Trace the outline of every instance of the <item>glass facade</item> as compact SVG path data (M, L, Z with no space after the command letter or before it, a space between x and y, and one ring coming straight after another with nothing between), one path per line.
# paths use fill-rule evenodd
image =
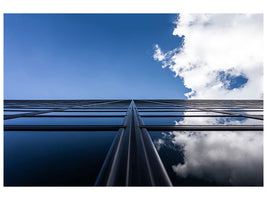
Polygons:
M263 186L263 101L259 100L31 100L4 100L4 186L11 186Z

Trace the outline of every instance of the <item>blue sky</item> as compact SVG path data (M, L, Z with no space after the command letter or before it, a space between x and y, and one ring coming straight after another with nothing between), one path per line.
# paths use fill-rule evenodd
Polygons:
M81 99L104 98L119 98L123 99L134 98L185 98L184 93L191 91L185 88L182 81L179 77L174 78L174 73L166 68L162 68L161 63L154 60L153 56L156 44L160 45L161 49L165 51L179 47L183 41L180 37L171 35L175 27L176 14L4 14L4 99Z
M263 14L247 14L243 13L221 14L207 14L203 13L193 14L186 14L182 13L176 22L177 26L173 29L173 35L184 38L183 45L177 45L176 49L166 51L160 44L155 46L155 50L154 59L161 62L164 66L172 71L183 80L184 85L192 91L185 94L188 98L201 99L263 99ZM180 51L173 51L178 49Z

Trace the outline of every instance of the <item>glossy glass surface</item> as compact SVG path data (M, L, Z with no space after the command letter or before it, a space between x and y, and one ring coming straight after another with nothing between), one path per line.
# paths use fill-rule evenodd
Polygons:
M20 118L19 118L4 120L4 125L121 125L123 121L124 118L120 117L99 117L95 118L91 117L22 117Z
M145 125L173 125L177 124L177 122L181 121L185 118L181 117L142 117L142 119Z
M113 139L117 132L110 131L106 132L101 131L95 132L73 132L69 131L65 132L25 131L6 131L4 134L4 186L76 186L85 185L83 186L93 185L100 170Z
M178 112L193 111L197 111L197 112L200 110L194 109L138 109L139 112Z
M5 111L14 110L22 110L22 111L26 110L29 111L27 110L32 111L43 111L52 110L50 109L38 109L24 108L5 108Z
M255 115L263 115L264 114L263 111L256 111L258 112L254 111L247 111L233 112L231 110L231 113L242 114Z
M250 115L264 115L264 112L244 112L245 114Z
M64 111L88 111L92 112L90 111L97 112L110 111L115 112L119 111L120 112L125 111L126 113L127 109L96 109L90 108L92 109L69 109Z
M143 120L145 125L263 125L263 120L260 120L242 117L185 117L187 118L181 117L142 117Z
M125 112L49 112L51 113L39 114L43 116L48 115L60 116L63 115L74 115L72 116L79 115L124 115L127 113Z
M144 116L147 115L223 115L222 113L208 112L139 112L139 114Z
M189 186L193 185L200 186L263 186L263 132L235 131L208 131L204 132L196 131L192 132L188 131L181 132L177 131L170 132L164 131L150 132L151 137L172 182L176 186Z
M29 113L27 112L15 112L17 111L12 112L8 111L4 111L4 115L11 115L20 114Z
M103 109L101 110L105 109L103 110L108 109L126 109L127 111L128 107L129 106L125 107L113 107L99 106L92 106L90 107L83 106L79 107L72 108L74 109Z

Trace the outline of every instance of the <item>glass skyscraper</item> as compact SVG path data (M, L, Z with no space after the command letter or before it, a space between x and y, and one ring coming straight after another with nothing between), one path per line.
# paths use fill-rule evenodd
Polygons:
M263 186L263 100L168 100L152 99L150 100L4 100L4 186L10 186Z

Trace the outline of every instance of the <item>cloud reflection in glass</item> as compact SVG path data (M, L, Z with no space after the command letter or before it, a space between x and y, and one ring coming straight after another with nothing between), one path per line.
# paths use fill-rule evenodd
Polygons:
M210 185L206 183L213 185L229 185L242 186L249 185L253 186L255 185L259 186L263 185L263 132L259 131L173 131L171 132L151 133L152 138L157 149L160 155L168 153L170 158L166 159L162 159L167 171L169 167L172 171L167 173L171 176L174 171L176 177L170 177L176 186L176 180L178 185L182 185L181 180L192 179L204 181L199 185ZM259 125L263 121L259 120L247 119L239 120L235 119L231 120L209 117L204 117L202 118L185 118L179 122L175 121L176 125L205 124L213 125L217 124L234 125L241 125L250 124L254 121L259 121Z

